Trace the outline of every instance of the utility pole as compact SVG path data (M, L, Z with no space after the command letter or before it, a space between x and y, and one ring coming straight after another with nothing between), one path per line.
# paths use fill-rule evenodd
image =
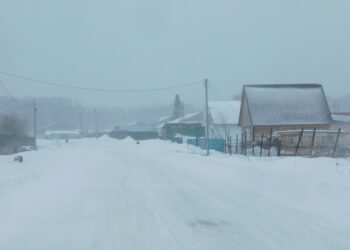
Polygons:
M206 154L208 157L209 153L209 113L208 108L209 110L208 103L208 79L205 79L204 83L205 89L205 105L206 121Z
M34 148L36 151L37 147L37 140L36 142L37 138L37 108L36 99L34 102L34 111L33 126L33 130L34 144Z
M97 116L97 112L95 107L94 111L94 115L95 125L95 129L96 139L98 136L98 129Z

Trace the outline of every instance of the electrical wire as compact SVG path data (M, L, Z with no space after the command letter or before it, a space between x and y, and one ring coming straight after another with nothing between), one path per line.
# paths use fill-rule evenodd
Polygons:
M110 89L94 88L80 87L68 84L55 82L40 80L20 75L4 72L0 71L0 74L11 77L23 80L31 81L31 82L39 84L52 86L56 87L65 88L84 91L100 92L121 93L138 93L153 92L162 91L187 87L195 85L196 85L203 82L202 81L198 81L190 83L185 84L181 84L168 87L159 88L147 89L124 89L126 90L118 89Z

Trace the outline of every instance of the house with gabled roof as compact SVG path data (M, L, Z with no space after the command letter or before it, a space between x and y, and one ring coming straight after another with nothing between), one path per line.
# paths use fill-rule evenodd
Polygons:
M262 132L267 137L271 129L274 131L307 129L321 129L325 130L329 129L332 123L331 114L322 85L318 84L268 84L266 85L245 85L243 88L239 122L242 130L246 132L248 141L261 137Z
M205 135L205 130L202 124L203 118L203 113L201 112L194 112L196 113L191 113L184 116L180 118L178 118L166 123L162 128L161 131L161 138L166 139L172 140L177 136L201 137Z

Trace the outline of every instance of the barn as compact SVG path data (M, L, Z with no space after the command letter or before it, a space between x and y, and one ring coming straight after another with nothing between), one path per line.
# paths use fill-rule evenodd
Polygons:
M239 121L242 131L246 133L248 141L254 141L262 135L269 135L270 131L279 131L307 129L328 130L332 123L331 114L322 85L318 84L269 84L265 85L245 85L243 88Z

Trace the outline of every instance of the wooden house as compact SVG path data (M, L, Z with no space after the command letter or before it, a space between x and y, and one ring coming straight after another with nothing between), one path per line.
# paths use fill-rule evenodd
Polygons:
M271 129L274 131L299 130L303 128L306 129L329 130L332 123L331 113L326 99L322 85L318 84L274 84L270 85L245 85L243 88L239 122L242 129L247 135L247 141L256 141L263 133L265 137L269 136Z
M184 117L173 120L165 124L162 128L161 133L161 137L164 139L170 140L174 140L174 138L179 136L198 137L203 137L205 134L205 130L203 126L202 125L203 117L203 113L201 112L195 112L197 113L192 113L184 116Z
M124 139L129 136L135 140L142 140L155 139L159 137L157 132L153 126L149 124L141 122L135 122L122 126L116 126L113 130L113 131L109 133L109 136L113 138L120 139Z

